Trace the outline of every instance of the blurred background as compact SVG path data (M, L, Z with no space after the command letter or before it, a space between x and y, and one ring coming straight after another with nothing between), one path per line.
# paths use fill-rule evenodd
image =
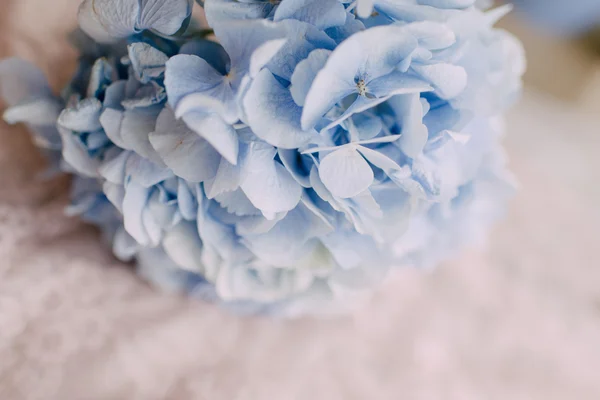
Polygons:
M100 246L95 232L63 216L65 180L41 184L36 178L44 163L23 129L0 125L0 400L144 399L205 400L269 399L364 400L600 400L600 128L600 0L514 0L515 10L499 24L522 39L529 60L522 100L507 113L505 146L520 187L504 220L494 230L487 249L472 249L433 272L403 271L378 294L370 307L343 321L295 321L241 320L202 304L193 304L156 293L118 266ZM18 55L35 62L50 76L57 90L73 72L76 53L66 45L65 35L74 27L78 0L0 0L0 57Z

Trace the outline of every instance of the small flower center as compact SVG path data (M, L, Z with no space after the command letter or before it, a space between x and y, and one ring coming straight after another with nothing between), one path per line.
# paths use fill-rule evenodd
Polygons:
M366 95L367 91L367 89L365 81L362 79L360 79L356 84L359 95L364 96Z

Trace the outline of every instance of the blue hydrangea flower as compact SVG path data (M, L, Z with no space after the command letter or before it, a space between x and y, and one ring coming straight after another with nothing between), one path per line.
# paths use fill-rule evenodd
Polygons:
M4 114L9 123L27 122L42 145L61 154L62 169L76 175L69 212L101 227L119 259L136 259L140 275L166 289L176 290L244 312L289 315L345 309L366 296L397 265L429 266L456 252L462 245L481 237L511 193L511 179L506 170L499 138L498 118L519 93L524 64L519 41L492 26L509 9L505 8L482 12L472 0L208 0L201 2L215 37L208 37L191 22L189 1L85 0L80 10L80 25L93 39L84 37L79 71L60 97L53 95L40 71L19 60L0 62L1 92L10 107Z

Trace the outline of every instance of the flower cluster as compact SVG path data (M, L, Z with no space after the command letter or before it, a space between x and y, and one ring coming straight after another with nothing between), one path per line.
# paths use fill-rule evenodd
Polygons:
M508 8L484 12L471 0L204 0L202 4L210 31L191 17L193 6L189 0L85 0L80 9L80 68L61 96L54 96L39 69L15 58L0 63L1 92L9 106L4 116L8 122L27 122L40 145L59 156L61 168L75 174L70 212L101 226L119 259L135 259L142 275L161 285L242 309L289 315L330 308L324 304L344 305L381 281L392 266L428 266L441 260L466 242L482 238L486 227L500 212L511 187L499 141L501 112L518 96L524 64L520 45L513 37L492 27Z

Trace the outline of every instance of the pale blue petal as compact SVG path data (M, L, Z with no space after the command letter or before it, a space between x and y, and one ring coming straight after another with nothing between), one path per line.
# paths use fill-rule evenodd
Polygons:
M449 19L448 11L432 7L426 7L415 4L409 4L403 1L399 2L396 0L375 0L375 7L377 11L384 14L389 17L398 21L406 22L423 21L427 20L432 21L444 22L448 17Z
M294 71L298 64L308 56L313 50L321 48L331 50L335 48L336 43L323 32L312 25L294 20L286 20L277 24L284 29L288 39L285 45L272 59L267 66L270 71L275 75L284 79L290 81Z
M274 219L266 219L263 215L253 216L246 216L238 219L235 224L236 228L236 233L241 236L256 235L263 234L268 232L282 219L287 215L287 212L277 214Z
M372 169L364 158L357 152L356 148L350 146L346 146L329 154L322 159L319 166L319 175L323 183L334 196L341 198L348 198L353 197L368 189L373 182L374 176Z
M99 120L106 134L111 141L115 144L121 148L126 149L127 146L121 135L122 135L122 124L124 116L124 112L115 109L107 108L102 112Z
M106 88L103 104L105 108L109 108L117 110L123 110L121 103L126 98L127 80L119 80L114 82Z
M441 64L421 65L416 65L412 67L416 73L417 73L434 86L438 95L444 99L451 99L459 95L465 88L467 84L467 74L464 68L456 65L440 63Z
M227 124L235 124L239 119L239 111L236 97L232 90L230 85L225 82L212 90L200 93L193 93L182 98L175 110L176 116L179 118L189 112L212 113L217 113Z
M268 264L283 267L289 267L297 265L300 260L310 255L316 243L310 240L326 235L331 231L331 226L327 224L310 210L301 202L300 205L290 212L279 222L265 234L246 236L242 240L256 256Z
M220 44L210 40L199 39L186 42L180 49L179 54L195 55L205 60L222 75L226 75L230 65L230 60L224 48Z
M423 123L424 110L418 94L413 94L409 95L401 95L392 97L388 103L395 113L399 124L400 124L402 137L398 141L399 146L407 156L414 158L421 153L428 139L428 129Z
M131 110L125 111L121 126L121 137L127 149L130 149L159 165L164 166L164 162L151 144L148 136L155 130L159 109L155 108Z
M257 136L273 146L286 149L298 148L309 143L316 134L315 129L302 130L300 123L302 109L294 103L289 90L283 87L268 70L263 69L253 82L244 99L244 105L250 127Z
M221 157L217 151L203 138L196 133L190 130L184 122L176 119L172 109L165 108L159 116L156 125L156 130L150 134L149 140L153 147L167 166L172 169L175 174L191 182L202 182L212 178L216 175Z
M67 108L61 113L58 119L58 125L75 132L92 132L102 129L102 125L100 123L100 117L102 110L102 103L98 100L94 98L89 98L81 101L73 107Z
M103 43L116 41L120 38L126 37L136 32L136 24L140 11L140 7L139 0L85 0L80 6L78 16L79 25L82 30L97 41Z
M250 60L249 73L250 77L254 78L264 66L268 64L280 51L285 44L286 46L287 40L285 39L277 39L275 40L270 40L259 46L252 54Z
M137 184L143 187L149 188L169 178L173 177L173 172L169 169L158 165L145 158L141 157L135 153L131 153L126 162L126 177Z
M169 58L166 54L146 43L140 42L129 44L128 48L129 58L137 79L142 83L147 83L154 79L157 79L163 76L165 69L165 65Z
M197 215L198 207L198 203L195 197L195 194L190 187L191 186L182 179L178 179L177 199L180 213L185 220L191 221L196 219Z
M128 158L133 154L129 151L122 151L115 157L110 160L103 162L99 169L99 174L110 183L121 185L125 184L126 172L126 167Z
M138 30L151 29L166 35L172 35L176 33L191 13L191 7L192 3L188 0L140 0L141 10L136 26Z
M150 239L144 227L142 214L143 216L143 211L148 201L150 193L150 189L132 182L127 185L123 202L123 208L124 226L127 232L142 246L148 246L150 243Z
M236 189L238 190L223 193L218 195L214 198L219 204L219 205L227 210L227 212L238 216L249 216L260 215L261 213L250 201L241 189Z
M380 98L398 94L416 93L432 91L433 89L428 83L422 79L397 71L374 80L367 83L367 91L376 97Z
M430 50L439 50L447 48L451 46L456 42L456 38L455 34L447 25L429 21L425 21L421 22L417 22L406 25L405 27L412 35L416 37L420 46Z
M135 256L139 249L139 245L135 239L125 231L124 227L120 227L115 234L113 241L113 252L118 259L124 262L128 262L132 260Z
M204 0L204 7L207 20L210 26L214 26L225 21L245 19L262 19L268 17L275 7L270 1L265 1L215 0Z
M334 50L323 69L318 73L306 98L302 119L302 126L306 129L315 125L322 116L326 113L338 102L351 93L359 93L358 81L367 79L372 81L391 72L417 48L417 40L400 26L381 26L357 33L342 43ZM377 46L372 45L377 42Z
M340 43L347 39L351 36L365 29L364 24L360 20L356 19L355 15L351 12L346 12L346 18L345 22L342 26L338 26L327 29L326 32L336 43Z
M357 96L355 101L338 117L324 128L324 130L330 129L338 125L347 119L356 114L370 109L386 101L390 96L385 96L379 98L375 97Z
M199 57L194 55L181 54L173 57L166 63L165 81L165 85L170 105L175 108L182 98L189 94L198 92L202 93L211 91L223 84L224 77L206 61Z
M276 151L273 147L259 143L252 143L249 147L248 154L244 163L241 187L252 203L264 213L273 214L291 210L297 205L300 200L303 189L294 179L284 166L274 160Z
M219 164L216 176L212 179L204 183L206 194L209 199L212 199L220 194L224 192L236 190L239 186L241 181L241 169L240 165L234 165L230 163L224 158L222 158Z
M446 9L462 9L467 8L475 4L475 0L418 0L418 3L422 5L426 5L439 8Z
M302 154L297 149L285 149L279 148L278 153L279 157L286 168L298 183L305 188L311 188L310 179L310 171L314 163L310 157Z
M337 0L283 0L275 12L274 17L274 21L279 21L287 19L293 19L311 24L320 29L326 29L331 27L343 25L346 20L346 14L344 6Z
M389 175L395 171L400 171L401 167L393 160L386 155L378 151L362 146L358 146L357 149L370 163L379 168L385 173Z
M113 67L106 58L99 58L94 64L91 70L86 93L88 97L99 97L112 82L115 71Z
M188 112L182 117L189 128L205 139L228 161L232 164L237 164L239 149L239 141L235 129L224 121L220 116L214 113Z
M62 152L63 158L67 164L80 174L89 177L96 177L99 165L99 161L90 156L87 148L82 144L80 137L69 130L59 126L59 131L62 141L63 147Z
M314 80L317 74L324 66L331 52L330 50L322 49L318 49L311 52L308 57L300 62L296 67L291 78L291 85L289 89L294 100L299 106L303 106L307 95Z
M116 184L106 181L103 184L103 191L107 198L116 208L122 215L123 212L123 203L125 195L125 187L121 184Z
M358 140L367 140L372 139L379 135L382 131L383 125L381 118L370 113L363 112L365 113L355 114L350 121L350 131L356 129L356 136Z
M236 234L233 226L225 225L216 220L208 213L206 204L200 204L197 220L198 231L202 240L205 245L210 245L222 258L231 262L247 262L252 256L248 249L240 243L239 239ZM202 199L203 195L199 193L198 198ZM203 202L208 202L205 198Z
M203 244L198 234L197 227L192 222L181 222L167 232L164 236L162 243L164 250L174 263L181 268L189 271L198 272L203 272L202 256Z
M232 83L234 87L238 87L244 75L250 72L250 65L252 58L252 54L265 43L273 40L285 38L285 30L279 25L269 21L263 20L245 20L241 21L231 21L225 24L221 24L213 26L215 34L231 59L231 68L233 72ZM281 42L275 42L272 46L278 46ZM264 58L261 62L265 62Z

